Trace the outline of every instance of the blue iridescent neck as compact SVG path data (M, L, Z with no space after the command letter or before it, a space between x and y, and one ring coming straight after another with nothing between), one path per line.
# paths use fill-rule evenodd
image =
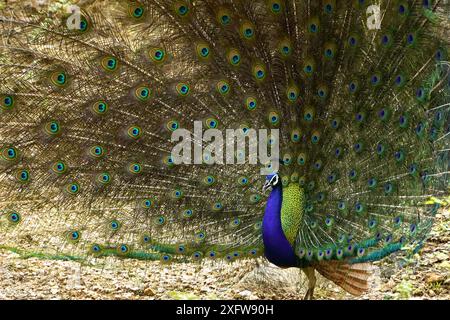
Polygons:
M280 267L293 267L297 266L297 259L294 251L291 245L283 233L281 221L282 193L282 186L279 184L273 188L268 198L263 219L263 239L265 250L265 256L270 262Z

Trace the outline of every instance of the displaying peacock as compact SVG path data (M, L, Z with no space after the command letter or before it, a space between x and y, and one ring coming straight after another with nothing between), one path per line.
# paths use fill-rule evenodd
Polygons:
M0 247L41 254L49 258L81 260L111 256L169 263L213 259L232 261L263 256L280 267L299 267L308 275L309 287L305 298L313 298L316 271L357 296L369 289L370 264L406 247L417 251L426 239L436 213L449 189L450 114L449 3L437 0L334 1L330 0L138 0L134 1L92 1L62 16L43 7L24 6L19 10L4 6L0 14L1 41L0 50ZM200 121L203 133L209 129L242 131L244 136L253 129L268 129L267 147L278 145L280 156L274 162L257 164L242 160L242 153L227 153L227 161L211 163L211 157L219 158L220 150L208 153L204 136L193 135L191 152L203 147L198 163L180 163L174 160L172 135L182 129L192 134ZM261 176L262 166L270 173Z

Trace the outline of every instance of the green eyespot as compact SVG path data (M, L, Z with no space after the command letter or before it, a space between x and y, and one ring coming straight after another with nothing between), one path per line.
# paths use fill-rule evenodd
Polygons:
M127 131L128 136L133 139L136 140L142 136L142 129L140 127L136 126L132 126L128 128Z
M16 224L20 223L21 219L22 219L20 214L18 212L14 211L7 213L7 218L10 224L16 225Z
M190 92L190 88L188 84L184 83L178 83L176 86L176 90L179 96L184 97L188 96Z
M211 55L211 51L210 47L207 43L203 42L199 43L198 43L195 48L196 52L197 55L200 59L205 60L209 59Z
M62 88L67 86L68 82L68 77L65 71L55 71L51 73L50 78L51 83L57 87Z
M117 58L111 56L107 56L103 58L102 58L100 63L103 69L104 70L110 72L116 71L118 69L119 63L117 59Z
M158 64L163 63L166 59L167 55L165 50L163 48L159 47L153 47L148 50L148 56L151 60L153 62Z
M66 163L62 161L58 161L52 165L52 171L58 174L62 174L66 172L67 168Z
M138 20L142 18L144 16L145 10L143 6L139 5L130 5L129 8L128 12L130 17Z
M20 169L22 170L18 170L16 174L16 178L19 182L24 183L29 182L30 180L30 175L29 171L25 169Z
M103 115L107 113L109 107L107 102L102 100L99 100L92 104L92 109L95 114L99 115Z
M10 95L3 95L1 96L0 97L0 109L7 111L13 109L15 105L15 100L14 96Z
M47 134L51 136L54 136L60 133L61 129L60 125L58 121L53 120L45 124L44 129Z
M247 21L243 23L242 23L239 30L242 37L247 40L253 40L255 37L255 29L252 23L251 23Z
M18 158L19 154L18 150L14 147L10 146L11 147L6 147L2 149L1 150L1 159L2 159L8 162L16 161Z
M153 93L152 89L151 89L147 86L143 86L145 85L137 87L134 91L134 95L136 99L142 102L146 102L147 101L152 97Z

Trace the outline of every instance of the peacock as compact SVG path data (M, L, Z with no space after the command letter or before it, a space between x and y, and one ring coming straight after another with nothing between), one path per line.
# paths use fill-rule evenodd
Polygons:
M416 252L421 249L449 190L450 112L449 3L442 0L127 0L81 2L59 10L49 10L50 2L19 6L3 4L0 15L0 247L50 258L85 261L115 258L180 263L210 260L233 262L242 259L265 259L282 268L296 267L305 273L309 282L305 299L313 299L317 272L355 296L367 292L374 262L401 251ZM252 132L266 130L266 139L257 148L275 151L268 161L251 162L245 151L258 150L252 142L243 150L226 150L210 147L218 133L229 130L242 134L244 143L250 141ZM190 161L179 161L173 149L182 140L187 143L182 151Z

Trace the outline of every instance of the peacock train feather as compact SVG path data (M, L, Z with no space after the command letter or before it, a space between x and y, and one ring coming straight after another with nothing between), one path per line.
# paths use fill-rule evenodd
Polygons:
M2 8L0 15L0 246L63 259L85 259L115 256L126 258L180 262L213 259L230 261L263 256L279 266L303 268L311 281L307 297L312 297L315 269L353 294L360 294L366 289L370 263L408 246L418 249L426 239L435 215L449 191L450 112L449 3L438 0L343 1L275 0L126 0L87 4L80 9L75 28L69 28L73 15L62 16L43 10ZM261 166L247 163L238 165L208 164L207 158L196 165L176 164L171 156L173 132L180 128L194 132L195 121L200 121L205 129L279 129L280 169L267 177L260 175ZM370 25L373 6L380 8L378 25Z

